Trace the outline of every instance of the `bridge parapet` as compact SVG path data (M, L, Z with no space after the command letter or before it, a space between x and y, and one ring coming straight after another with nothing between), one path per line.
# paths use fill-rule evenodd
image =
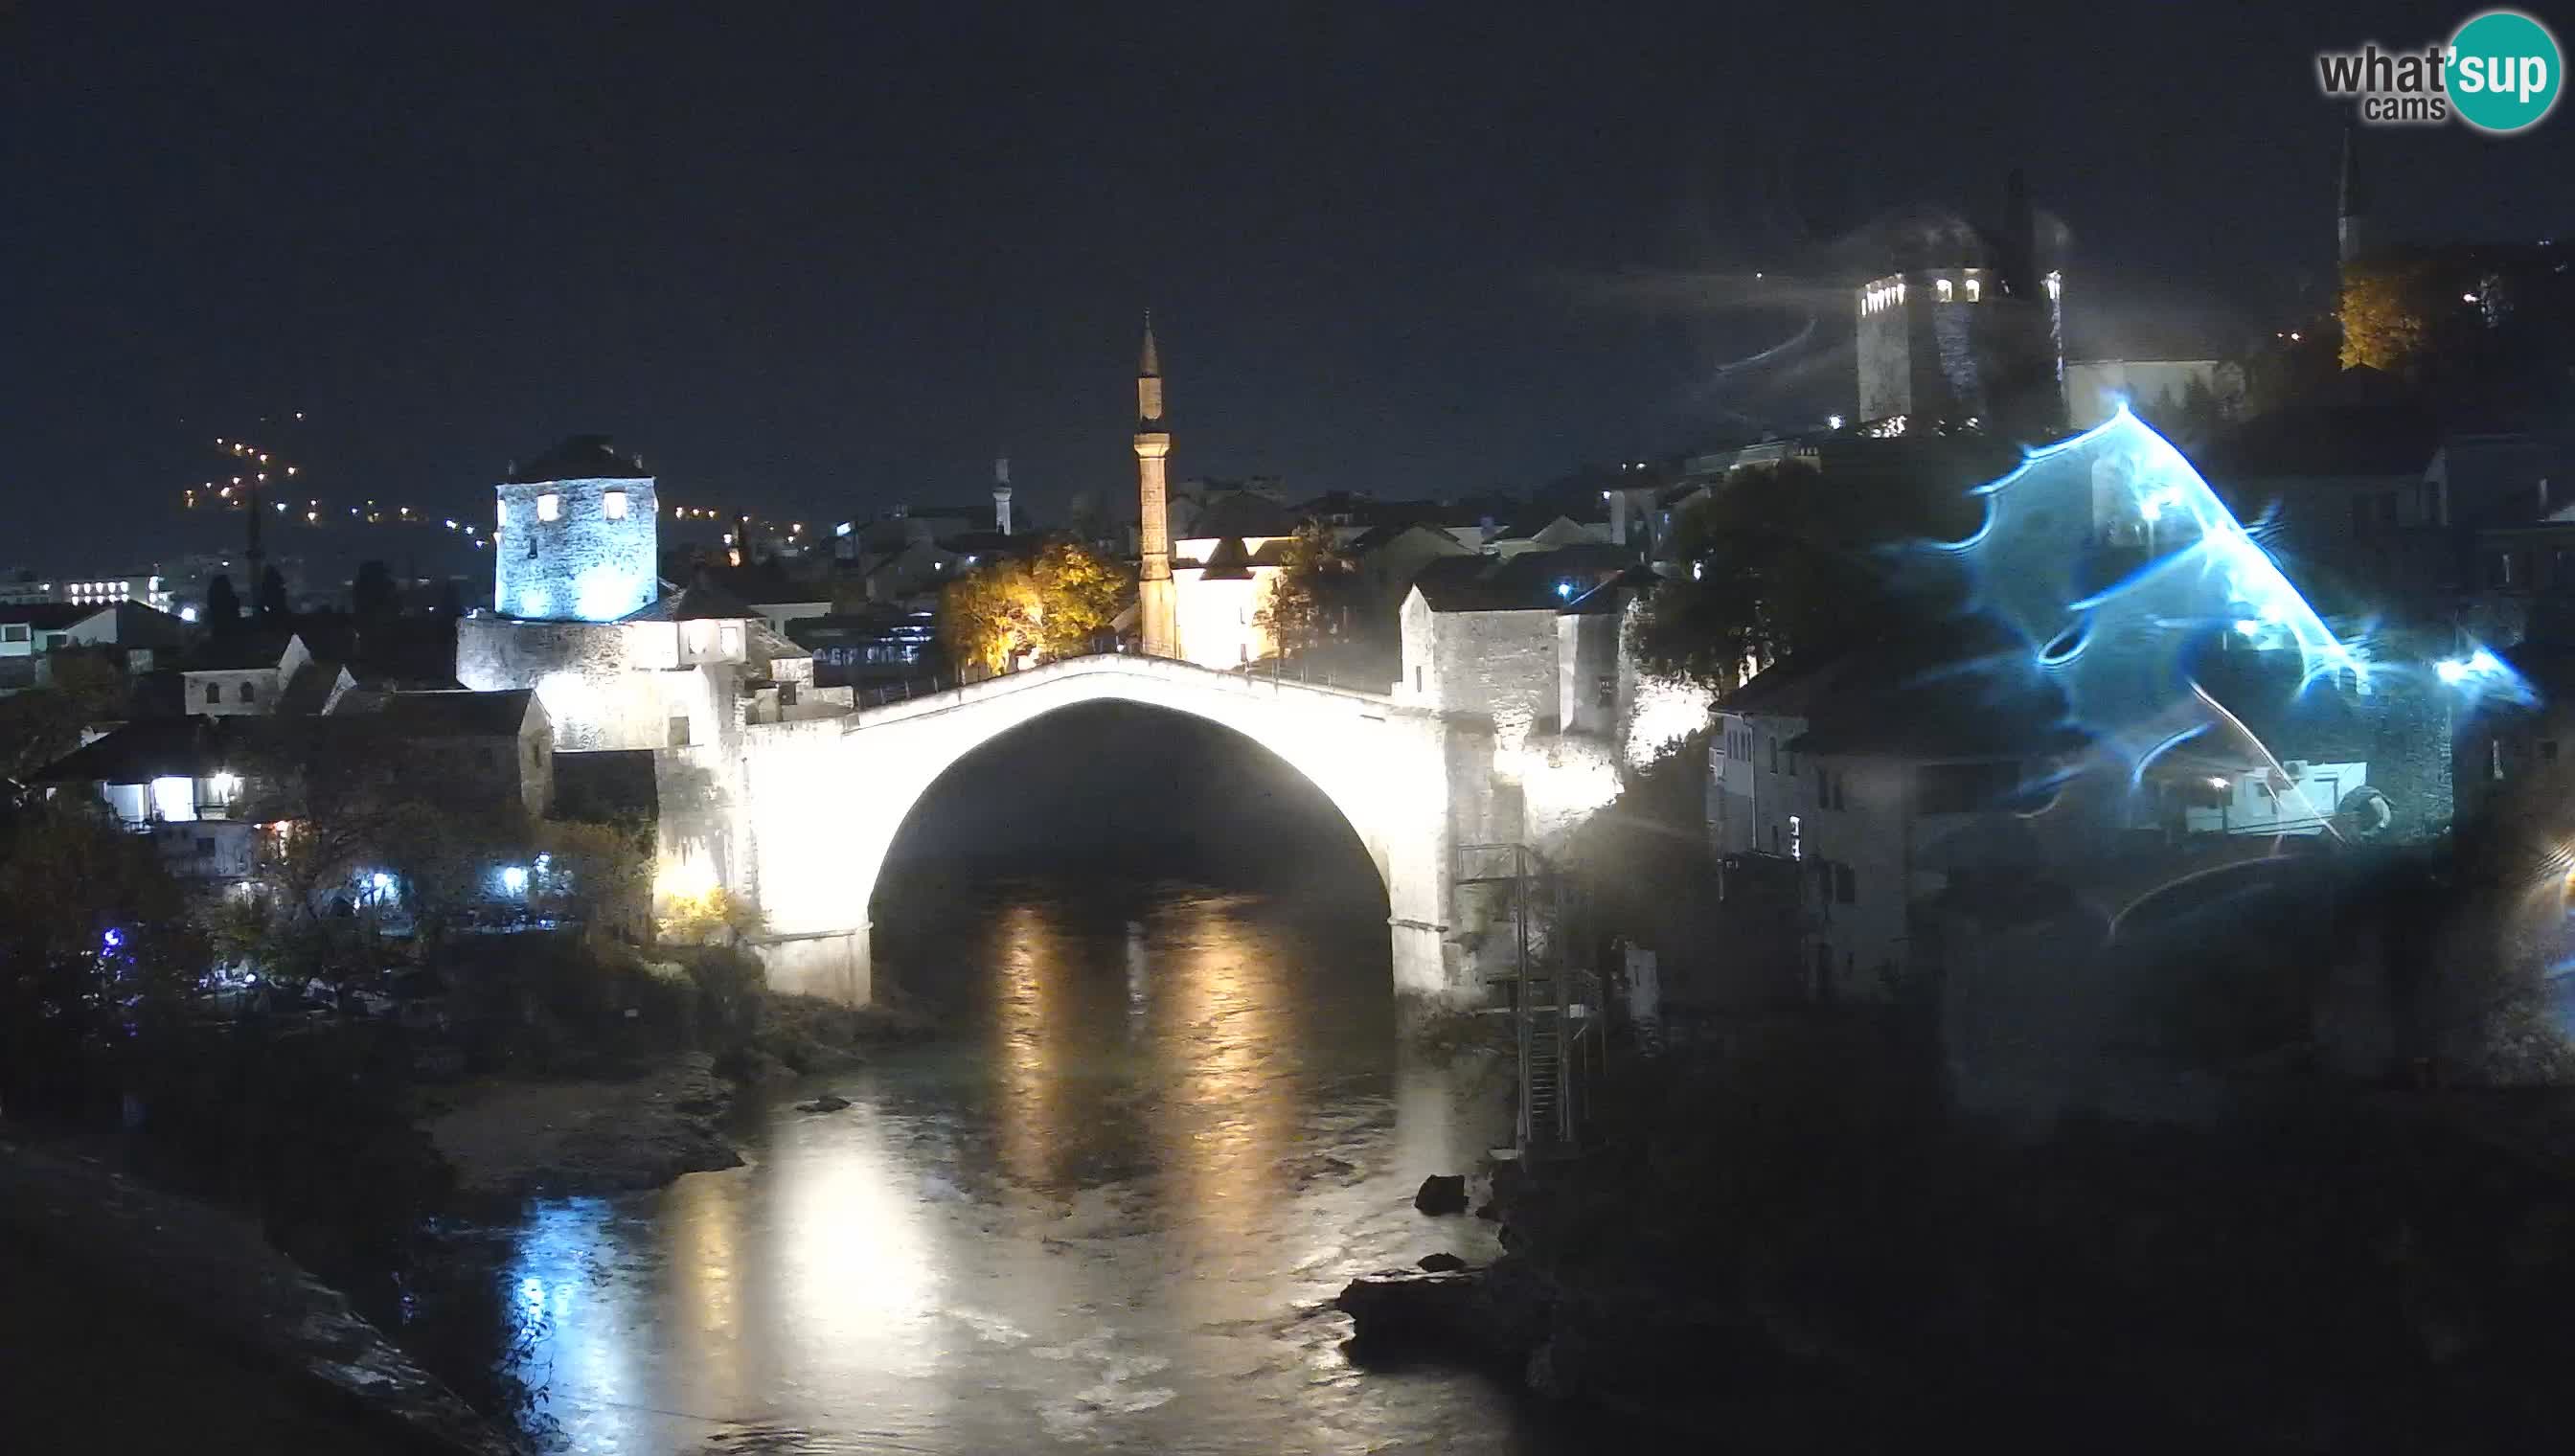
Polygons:
M1225 693L1244 698L1341 704L1379 714L1393 713L1429 717L1429 710L1399 703L1389 695L1253 674L1221 672L1178 660L1105 653L1069 659L883 705L863 708L848 717L846 727L853 731L951 711L1006 694L1034 691L1069 677L1116 675L1198 692Z

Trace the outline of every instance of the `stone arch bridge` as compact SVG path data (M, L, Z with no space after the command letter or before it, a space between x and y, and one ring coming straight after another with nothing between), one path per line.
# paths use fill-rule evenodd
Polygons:
M911 811L936 780L975 747L1064 708L1105 701L1130 702L1195 716L1239 732L1293 766L1341 813L1364 845L1385 887L1395 989L1408 999L1460 1005L1481 996L1475 913L1460 914L1454 861L1459 844L1522 839L1529 815L1510 753L1497 754L1490 722L1439 713L1380 695L1214 671L1173 660L1103 654L1069 660L922 698L840 716L747 726L724 809L687 827L731 841L713 856L726 885L757 900L768 923L757 944L776 987L864 1003L872 993L870 901L887 854ZM665 806L665 852L678 828Z

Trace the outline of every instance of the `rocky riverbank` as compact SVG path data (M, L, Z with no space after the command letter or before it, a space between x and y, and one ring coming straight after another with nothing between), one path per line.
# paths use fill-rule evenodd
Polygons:
M153 1189L99 1161L0 1138L0 1365L11 1377L10 1433L29 1450L271 1450L432 1453L436 1456L504 1456L518 1448L354 1311L346 1299L265 1242L255 1224L198 1202Z
M659 1187L686 1173L740 1166L743 1158L719 1125L734 1101L734 1084L716 1073L712 1055L679 1053L636 1078L535 1081L503 1077L443 1091L420 1120L437 1153L455 1169L459 1193L470 1199L603 1194Z
M1356 1279L1336 1301L1355 1324L1354 1353L1445 1357L1482 1365L1536 1393L1706 1438L1864 1449L1953 1432L2007 1445L2074 1445L2111 1415L2122 1446L2259 1450L2542 1449L2562 1428L2553 1390L2575 1346L2561 1313L2575 1288L2575 1173L2550 1140L2498 1140L2503 1106L2461 1124L2456 1109L2314 1083L2273 1089L2215 1129L2073 1124L2042 1138L2015 1138L1940 1116L1935 1100L1861 1089L1843 1061L1832 1080L1685 1074L1623 1089L1625 1115L1575 1163L1500 1193L1504 1254L1486 1268L1433 1276L1407 1270Z

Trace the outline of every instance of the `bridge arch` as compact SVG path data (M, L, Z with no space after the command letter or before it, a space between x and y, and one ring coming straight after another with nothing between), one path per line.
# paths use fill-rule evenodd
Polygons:
M1127 701L1189 715L1236 731L1288 763L1334 806L1363 844L1385 887L1396 988L1401 995L1453 1003L1467 998L1464 978L1446 934L1451 872L1451 728L1437 715L1376 695L1221 673L1170 660L1105 655L1072 660L851 716L756 726L745 730L739 812L744 854L736 873L752 888L768 919L762 952L779 987L864 1001L872 989L869 904L893 842L919 800L952 765L979 746L1070 706Z

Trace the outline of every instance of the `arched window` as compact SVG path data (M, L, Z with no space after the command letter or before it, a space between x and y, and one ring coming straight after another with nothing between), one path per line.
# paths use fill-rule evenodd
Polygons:
M1940 302L1951 302L1953 294L1953 283L1947 279L1941 279L1936 282L1937 297Z
M1981 281L1977 279L1971 278L1965 281L1965 291L1966 301L1972 303L1980 301Z
M222 702L222 691L220 683L210 682L205 685L204 701L208 704L216 704Z

